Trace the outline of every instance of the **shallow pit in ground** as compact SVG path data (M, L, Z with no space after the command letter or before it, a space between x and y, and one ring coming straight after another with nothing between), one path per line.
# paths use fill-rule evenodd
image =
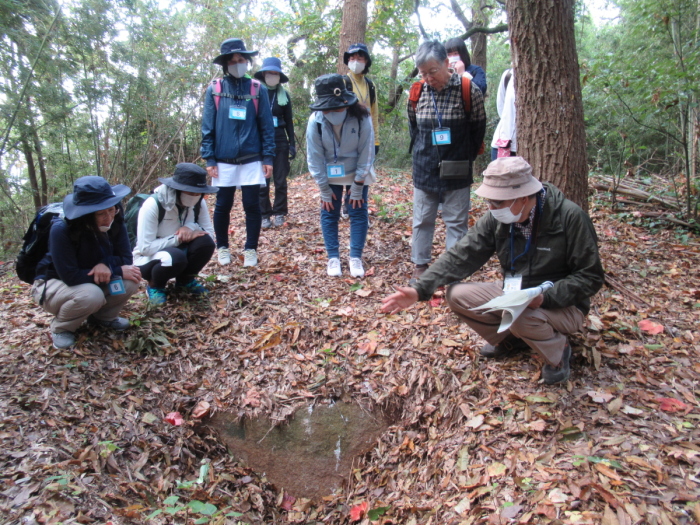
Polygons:
M278 488L295 497L317 498L331 494L338 489L350 474L353 462L356 457L369 451L381 435L391 424L387 416L377 409L369 411L355 403L339 401L328 401L309 405L298 409L289 421L280 425L267 418L239 421L235 415L228 413L216 413L207 424L216 431L232 455Z

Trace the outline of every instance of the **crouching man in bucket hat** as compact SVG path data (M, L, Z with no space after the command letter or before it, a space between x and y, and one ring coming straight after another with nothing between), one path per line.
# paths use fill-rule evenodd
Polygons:
M582 329L585 316L590 308L590 298L602 287L604 274L599 256L595 231L588 215L551 183L542 184L532 176L532 167L521 157L505 157L491 162L483 174L483 183L475 192L488 203L489 209L457 244L445 253L411 287L398 287L396 292L383 299L382 312L393 313L410 306L419 300L429 300L438 287L467 278L486 264L493 254L497 255L504 277L504 283L458 283L448 286L447 301L452 310L487 342L479 352L486 358L504 357L531 347L545 359L541 377L547 385L565 382L570 376L571 349L567 336ZM546 281L554 282L554 286L533 299L524 313L505 332L497 333L501 321L501 312L471 311L506 291L536 287Z

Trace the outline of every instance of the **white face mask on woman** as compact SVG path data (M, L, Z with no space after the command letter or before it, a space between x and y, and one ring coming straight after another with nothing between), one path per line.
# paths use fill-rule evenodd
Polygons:
M508 208L494 209L490 210L491 214L493 215L496 220L504 224L511 224L520 221L522 214L522 207L519 214L514 215L510 209L514 203Z
M277 86L280 82L280 75L269 74L265 74L264 77L265 78L265 82L269 87L273 87Z
M109 225L105 226L98 226L99 231L103 233L105 233L109 231L113 223L113 220Z
M201 198L201 194L195 195L188 195L184 193L180 193L180 201L182 205L189 208L194 207Z
M330 111L330 112L323 115L332 125L339 125L343 123L346 117L347 109L343 109L342 111L338 112L334 111Z
M348 64L348 68L354 73L356 74L360 74L365 70L366 64L365 62L361 62L356 60L350 60Z
M227 68L229 73L236 78L241 78L245 75L248 70L248 62L233 64L228 64Z

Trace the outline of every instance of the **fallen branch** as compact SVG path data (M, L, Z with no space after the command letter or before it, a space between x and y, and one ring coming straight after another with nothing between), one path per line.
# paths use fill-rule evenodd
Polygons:
M653 306L645 300L627 288L621 283L612 277L608 273L605 276L605 284L614 289L623 295L626 296L634 302L638 302L637 306L640 306L640 304L649 308L653 308Z

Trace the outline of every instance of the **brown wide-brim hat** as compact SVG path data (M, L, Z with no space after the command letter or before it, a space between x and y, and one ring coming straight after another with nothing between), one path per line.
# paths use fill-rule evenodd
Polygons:
M475 192L479 196L486 199L504 201L532 195L542 190L543 184L532 175L532 168L521 156L499 158L491 162L483 173L483 182Z

